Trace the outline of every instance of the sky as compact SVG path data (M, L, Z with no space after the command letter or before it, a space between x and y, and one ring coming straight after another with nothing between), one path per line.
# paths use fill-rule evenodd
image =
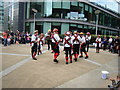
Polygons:
M115 0L117 1L113 0L90 0L91 2L95 2L103 6L112 10L116 12L118 12L118 3L116 1L120 2L120 0Z

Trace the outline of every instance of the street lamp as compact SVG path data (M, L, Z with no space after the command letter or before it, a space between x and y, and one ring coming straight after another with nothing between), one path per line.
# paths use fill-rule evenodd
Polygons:
M37 10L33 8L32 10L34 13L34 31L35 29L35 17L38 11L39 10Z
M97 34L98 28L98 24L99 14L101 11L100 10L96 10L95 12L96 16L96 36Z

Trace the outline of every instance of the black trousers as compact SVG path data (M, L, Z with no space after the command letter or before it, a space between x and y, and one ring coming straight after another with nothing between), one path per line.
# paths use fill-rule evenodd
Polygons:
M58 44L57 46L56 43L52 43L52 46L54 53L60 53L59 48Z
M37 43L33 43L35 44L31 47L31 52L33 56L34 52L37 53Z
M48 48L49 51L50 47L50 45L52 50L51 41L51 40L47 40Z
M103 46L103 50L106 50L107 48L107 43L104 43Z
M66 57L68 57L68 55L69 53L69 56L72 56L71 51L71 47L64 47Z
M86 44L84 44L82 45L81 46L80 52L86 52Z
M86 41L86 45L87 51L88 53L89 47L90 42L88 41Z
M79 48L80 44L73 44L73 54L79 54Z

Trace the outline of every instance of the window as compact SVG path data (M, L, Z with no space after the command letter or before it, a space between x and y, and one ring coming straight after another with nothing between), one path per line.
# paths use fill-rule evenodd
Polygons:
M71 5L76 6L78 6L78 2L77 1L73 1L72 3L71 1Z
M44 2L44 17L52 17L52 1L50 2Z
M70 2L62 2L62 9L70 9Z
M36 18L40 18L44 16L44 9L43 4L44 6L43 2L30 2L30 18L34 18L34 12L32 10L33 8L37 10L38 11L36 15Z
M88 11L88 6L89 5L85 4L85 11Z
M61 2L53 2L53 8L61 8Z

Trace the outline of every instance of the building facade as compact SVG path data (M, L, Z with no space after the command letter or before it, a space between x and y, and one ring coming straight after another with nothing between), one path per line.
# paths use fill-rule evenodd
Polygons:
M2 1L0 1L0 32L4 31L3 30L4 18L4 2Z
M24 18L25 14L24 16L25 12L24 10L25 10L24 6L24 2L15 2L14 4L14 8L13 21L13 31L19 30L21 32L25 31L24 30Z
M12 11L12 4L13 6L12 2L4 2L4 31L8 30L12 30L12 25L13 27L12 22L13 24L12 19L12 14L13 16Z
M98 4L94 2L90 2L87 0L82 0L84 1L78 0L68 0L64 1L60 0L56 0L56 2L53 2L53 0L44 0L44 2L18 2L14 5L13 30L14 31L18 30L22 32L22 31L29 32L33 33L34 29L39 30L39 33L45 33L49 30L48 29L58 28L59 30L59 34L63 34L67 31L74 31L83 32L85 33L89 31L91 34L95 34L96 32L96 26L97 16L98 18L97 33L103 35L120 35L120 13L107 9ZM32 9L38 10L37 11L36 15L35 13ZM98 11L99 9L99 13L97 15L96 11Z
M120 29L120 14L116 13L113 13L112 11L105 9L104 8L100 6L95 3L90 2L86 1L81 1L83 2L78 1L74 1L70 2L71 1L63 2L61 1L57 2L53 2L49 0L49 2L29 2L25 3L25 31L32 32L33 32L34 28L34 13L32 10L33 8L37 10L38 12L36 13L35 20L35 29L39 30L39 33L46 33L48 29L58 28L59 29L59 33L62 34L67 31L76 31L81 32L81 31L85 33L89 31L91 34L95 34L96 30L96 15L95 11L98 10L100 11L98 21L98 34L105 35L118 35L120 32L119 27Z

